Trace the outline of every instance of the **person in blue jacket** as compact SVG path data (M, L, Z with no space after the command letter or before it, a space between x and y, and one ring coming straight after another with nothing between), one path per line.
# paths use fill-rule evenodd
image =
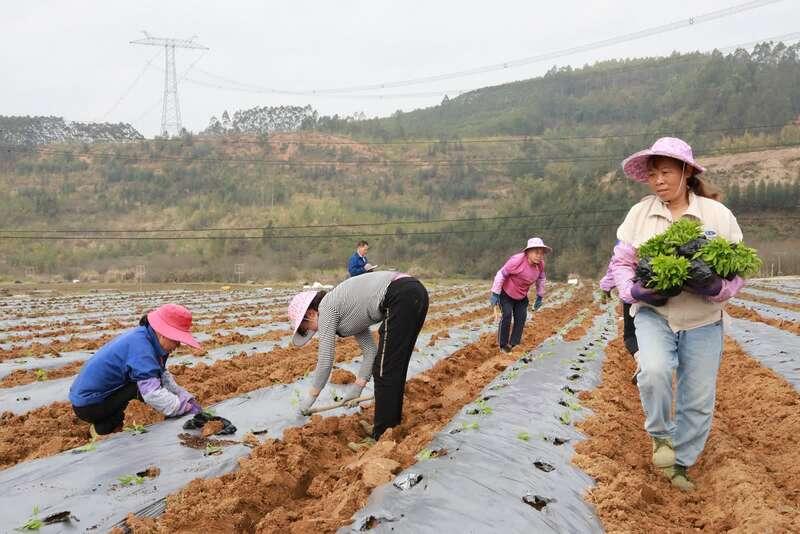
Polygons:
M357 248L350 258L348 264L348 271L350 276L353 277L363 274L372 270L375 267L369 264L366 255L369 248L369 245L367 241L362 240L357 243Z
M133 399L142 400L168 417L200 413L202 408L192 395L176 383L174 378L166 368L166 361L170 353L183 343L195 348L202 346L191 334L192 314L186 307L175 304L166 304L148 313L140 319L140 326L118 336L102 347L84 365L70 388L69 397L74 412L82 420L91 424L90 431L92 438L121 430L127 405Z

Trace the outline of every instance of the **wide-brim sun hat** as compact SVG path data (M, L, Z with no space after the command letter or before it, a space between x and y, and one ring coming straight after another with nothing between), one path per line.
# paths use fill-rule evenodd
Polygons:
M526 246L523 250L523 253L530 249L535 248L540 248L544 249L546 253L550 253L552 250L552 248L544 244L543 240L537 236L532 238L528 239Z
M315 331L307 330L305 335L298 334L298 330L312 301L313 301L318 292L316 291L304 291L294 296L288 306L288 313L289 319L293 332L292 342L294 346L300 347L308 343L315 333Z
M154 331L171 340L176 341L194 348L201 348L201 344L191 335L192 315L188 309L180 305L171 303L163 305L147 314L148 323L152 327Z
M695 174L702 174L706 169L695 160L691 146L681 139L672 137L662 137L655 142L650 148L636 152L627 158L622 163L622 167L626 175L638 182L644 183L648 181L649 175L649 171L647 167L647 162L650 157L657 156L663 156L672 158L685 163L695 169Z

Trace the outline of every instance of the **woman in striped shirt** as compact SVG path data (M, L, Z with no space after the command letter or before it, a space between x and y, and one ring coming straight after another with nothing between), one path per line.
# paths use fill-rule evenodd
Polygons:
M375 412L372 438L378 440L385 430L400 423L407 369L416 340L426 317L429 299L426 288L417 279L405 274L389 271L363 274L346 280L329 292L305 291L296 295L289 305L289 318L294 331L293 342L295 346L304 346L317 332L319 341L318 362L312 380L312 386L298 408L306 416L327 382L333 366L336 337L354 336L361 347L363 358L356 380L345 392L343 401L357 399L371 376L375 378ZM369 330L370 326L380 323L377 347Z

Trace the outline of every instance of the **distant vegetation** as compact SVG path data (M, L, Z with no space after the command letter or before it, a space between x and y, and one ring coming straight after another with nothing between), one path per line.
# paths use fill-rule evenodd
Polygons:
M356 239L364 236L371 244L370 261L427 276L488 276L531 235L541 235L556 251L548 261L548 275L558 280L571 271L594 277L604 269L623 213L647 191L621 176L619 163L627 154L651 144L658 133L678 133L693 144L703 161L712 161L709 178L723 186L750 242L768 262L781 254L783 270L800 269L795 227L800 199L800 149L779 151L774 148L800 146L800 126L792 125L800 111L800 61L797 46L762 44L749 52L698 54L608 62L579 69L555 69L541 78L473 91L435 107L380 119L320 117L309 107L255 108L216 118L202 134L121 144L63 145L0 152L0 215L1 229L185 230L129 236L215 236L210 240L0 240L0 275L19 277L25 272L66 278L131 279L135 265L146 264L148 281L235 280L234 264L245 263L243 279L340 279ZM186 232L210 228L238 228L226 231ZM721 156L751 151L728 162Z
M0 116L0 144L17 145L39 145L68 142L94 142L98 141L117 142L140 140L145 139L141 134L128 124L66 122L63 118L55 117Z

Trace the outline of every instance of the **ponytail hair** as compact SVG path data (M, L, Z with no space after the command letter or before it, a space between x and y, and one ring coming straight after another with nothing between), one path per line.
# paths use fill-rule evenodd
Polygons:
M691 175L687 180L687 187L698 196L707 198L721 202L723 197L722 190L712 183L700 178L695 175Z
M149 321L146 313L140 318L139 322L139 326L149 326Z

